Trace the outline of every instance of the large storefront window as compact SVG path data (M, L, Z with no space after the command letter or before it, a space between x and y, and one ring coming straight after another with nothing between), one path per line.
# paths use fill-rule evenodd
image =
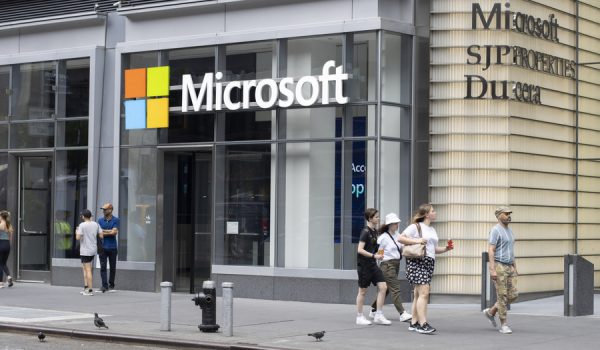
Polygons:
M29 63L20 65L17 72L18 76L13 80L18 84L14 89L17 95L17 105L14 113L13 118L17 120L36 119L47 119L55 117L55 106L56 76L56 62L45 62L43 63Z
M76 59L74 60L67 60L64 64L65 75L66 79L64 87L59 90L59 98L65 100L65 109L59 109L58 116L70 118L83 117L88 117L89 111L89 80L90 74L89 59ZM61 64L61 69L63 69Z
M224 229L224 234L217 238L217 259L228 265L248 265L269 266L271 259L271 225L270 220L271 214L271 145L249 145L227 146L217 152L223 157L216 160L224 165L224 175L217 179L217 186L223 186L223 204L217 202L218 210L224 213L224 219L217 221L217 225Z
M380 212L384 215L390 212L396 212L404 223L408 223L410 218L410 197L407 191L410 185L410 142L382 141L381 150L381 205Z
M9 111L10 81L10 67L0 67L0 121L6 121L8 116Z
M79 251L77 248L75 237L75 229L81 221L79 214L83 209L87 207L88 159L87 150L73 150L69 151L56 151L56 171L54 213L53 225L54 229L54 258L75 258L79 257ZM99 214L93 212L95 217Z
M121 218L121 228L118 236L119 242L119 260L141 262L155 262L156 232L156 212L157 180L156 171L151 169L156 169L157 150L153 148L132 148L121 150L120 161L119 196L119 213L115 214Z
M353 48L352 78L348 83L348 95L352 101L377 101L376 93L377 73L377 40L376 33L370 32L368 33L359 33L354 35L353 40L354 45Z
M5 152L0 153L0 208L8 208L7 203L8 178L8 154Z
M382 96L383 101L409 105L411 101L411 85L412 81L411 77L412 65L412 38L409 36L392 34L387 32L383 32L382 48L381 49L382 61L381 66L382 72L381 76Z
M54 132L55 122L30 122L28 123L13 123L10 127L10 138L11 148L47 148L54 147Z

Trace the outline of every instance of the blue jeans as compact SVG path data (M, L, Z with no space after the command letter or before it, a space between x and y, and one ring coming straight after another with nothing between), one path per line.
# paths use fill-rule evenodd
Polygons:
M117 249L107 249L105 248L103 253L99 255L100 259L100 271L102 282L102 287L106 289L114 289L115 283L116 266L117 256ZM107 281L107 258L110 265L110 272L108 282Z

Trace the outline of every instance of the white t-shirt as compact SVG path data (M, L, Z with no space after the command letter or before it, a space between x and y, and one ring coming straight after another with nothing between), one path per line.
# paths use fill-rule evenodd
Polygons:
M81 235L80 242L80 256L93 256L97 254L97 235L102 232L100 226L96 222L92 221L83 221L77 228L77 234Z
M434 228L425 224L421 222L420 224L423 239L424 237L427 241L426 246L426 256L430 257L435 259L435 249L438 244L438 236ZM418 239L419 237L418 228L417 230L416 224L411 224L401 233L411 239Z
M379 249L384 249L384 257L382 261L387 261L393 259L400 259L400 253L395 245L397 244L400 249L402 249L402 246L400 242L397 242L397 240L400 235L397 231L392 236L394 241L395 239L396 244L392 240L387 232L383 232L385 233L380 234L377 240L378 246L379 244Z

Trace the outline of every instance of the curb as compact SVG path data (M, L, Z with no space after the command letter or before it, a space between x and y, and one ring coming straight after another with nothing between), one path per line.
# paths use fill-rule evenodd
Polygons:
M217 350L292 350L289 348L280 348L240 343L233 344L210 342L195 342L180 340L173 340L162 338L142 336L137 336L124 334L104 333L57 328L42 326L19 325L4 323L0 323L0 330L5 331L19 333L27 333L36 334L41 331L48 335L53 335L77 339L89 339L98 340L106 342L125 343L142 345L159 346L174 348Z

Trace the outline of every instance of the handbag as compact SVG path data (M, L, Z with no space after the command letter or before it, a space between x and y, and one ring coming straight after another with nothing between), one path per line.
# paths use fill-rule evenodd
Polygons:
M425 255L426 246L423 244L414 244L410 245L405 245L403 248L403 254L405 258L410 259L422 259ZM419 233L419 237L422 238L422 234L420 226L418 223L416 223L417 229Z
M98 254L102 254L104 253L103 240L98 234L96 235L97 241L97 252ZM98 224L96 225L100 226ZM97 227L99 228L101 227Z

